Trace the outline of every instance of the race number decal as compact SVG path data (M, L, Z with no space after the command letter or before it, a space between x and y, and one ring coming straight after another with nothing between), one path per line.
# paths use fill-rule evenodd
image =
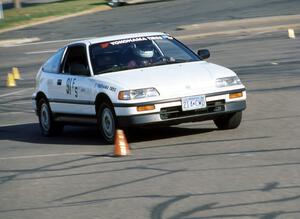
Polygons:
M74 95L77 99L78 97L78 87L76 85L76 78L68 78L66 84L66 93L69 95Z

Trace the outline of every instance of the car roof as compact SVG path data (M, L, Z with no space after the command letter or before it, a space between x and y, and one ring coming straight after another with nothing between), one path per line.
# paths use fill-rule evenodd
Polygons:
M166 35L166 33L158 32L146 32L142 33L134 33L117 35L107 36L95 38L88 39L79 41L73 42L67 45L71 45L80 43L89 44L93 44L105 42L119 40L132 38L143 37L155 36L162 35Z

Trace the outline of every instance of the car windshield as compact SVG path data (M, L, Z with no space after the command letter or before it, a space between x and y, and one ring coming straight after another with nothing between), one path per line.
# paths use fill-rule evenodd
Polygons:
M199 57L181 43L168 35L159 35L161 36L139 37L119 40L94 44L90 46L90 54L93 70L95 75L105 73L124 70L170 64L187 62L200 61Z

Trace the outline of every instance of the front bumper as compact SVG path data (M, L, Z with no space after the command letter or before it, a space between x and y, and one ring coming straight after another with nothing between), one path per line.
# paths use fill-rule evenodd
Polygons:
M200 110L187 111L183 112L180 107L170 107L162 109L158 112L146 114L127 116L118 116L118 124L122 127L135 126L152 125L156 124L165 125L172 125L189 122L203 121L208 120L212 120L217 118L225 114L237 112L242 111L246 109L246 100L229 102L220 101L216 101L208 102L208 106L206 109Z

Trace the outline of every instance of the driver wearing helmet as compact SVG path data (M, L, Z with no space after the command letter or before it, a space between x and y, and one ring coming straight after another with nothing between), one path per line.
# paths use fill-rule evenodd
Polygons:
M127 65L128 68L133 68L142 67L150 65L153 61L153 60L155 53L153 45L151 41L144 41L142 42L134 43L130 45L131 52L132 56L131 56Z

